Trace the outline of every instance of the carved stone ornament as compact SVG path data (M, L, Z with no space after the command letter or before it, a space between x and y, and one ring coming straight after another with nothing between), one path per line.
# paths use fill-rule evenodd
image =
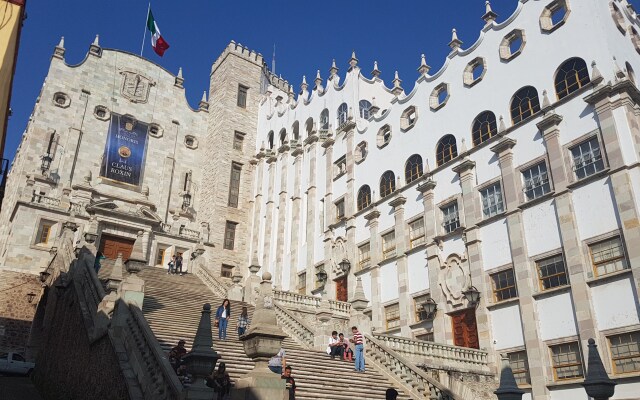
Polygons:
M132 71L125 71L121 71L123 78L121 89L122 96L135 103L147 103L150 88L156 84L150 80L150 79L142 75Z
M348 259L346 244L346 240L342 237L338 237L334 242L332 246L332 271L334 276L339 276L343 275L343 272L339 265L340 262L345 259Z
M455 305L462 304L464 297L462 292L470 285L468 266L458 254L451 254L441 266L438 277L439 284L445 297L450 304Z

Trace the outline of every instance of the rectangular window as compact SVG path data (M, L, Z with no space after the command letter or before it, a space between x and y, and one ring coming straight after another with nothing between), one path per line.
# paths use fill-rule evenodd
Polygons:
M545 290L563 286L568 284L568 280L563 256L561 254L537 262L538 277L541 290Z
M593 138L578 145L570 149L573 161L575 174L577 179L582 179L592 175L604 169L604 161L603 161L597 137L593 137Z
M334 163L334 174L335 178L337 178L345 174L346 172L346 168L347 164L346 161L346 156L343 156Z
M493 287L494 300L498 302L517 297L518 296L515 281L514 271L512 268L507 270L492 274L491 276Z
M389 259L390 258L395 257L396 253L395 236L395 231L392 231L382 236L383 260Z
M386 329L389 330L397 328L400 326L400 315L399 304L397 303L385 307Z
M524 186L523 190L527 200L532 200L540 197L550 192L550 183L547 171L546 163L543 162L523 171L522 172L524 182Z
M434 340L434 336L433 332L427 332L429 333L419 334L421 335L416 335L416 339L418 340L425 341L433 342Z
M583 378L583 369L579 345L578 342L571 342L550 346L554 376L555 381Z
M301 272L303 273L298 274L298 284L297 286L299 295L300 294L306 294L306 272Z
M361 270L370 266L370 243L366 243L358 247L359 253L358 271L359 270Z
M526 351L521 351L508 353L509 363L511 367L517 384L520 385L530 385L531 383L529 372L529 369Z
M607 337L608 339L611 351L611 355L615 374L622 374L640 371L640 331L636 331Z
M233 144L233 149L235 150L242 151L243 149L244 138L245 134L240 132L236 131L235 131L234 135Z
M46 245L48 242L52 228L54 224L54 222L48 221L42 221L39 226L36 238L36 240L35 244L37 244Z
M441 208L443 215L443 226L446 233L450 233L459 228L460 224L457 201L454 202Z
M422 217L410 223L409 224L410 244L410 248L414 248L420 246L426 242L425 237L425 230L424 219Z
M339 221L345 217L345 203L344 199L340 199L342 200L338 200L335 204L336 216L336 220Z
M246 108L247 101L248 87L245 86L240 84L239 86L238 84L237 106L242 108Z
M231 278L233 274L233 271L234 267L230 265L227 265L223 264L221 268L221 277L226 278Z
M166 249L164 248L160 248L157 253L156 261L156 265L163 265L164 256Z
M590 245L589 247L591 255L593 268L597 276L605 275L628 268L628 265L621 239L620 237L615 237L610 239Z
M226 222L224 241L224 249L232 250L234 249L235 235L237 223L229 221Z
M228 206L236 208L238 207L239 198L240 182L241 172L242 166L236 163L232 163L229 191L228 202Z
M422 305L430 299L430 295L429 294L425 294L425 295L415 297L413 300L414 300L415 317L415 321L418 322L425 321L428 317Z
M504 212L503 195L502 197L501 186L499 182L497 182L481 190L482 204L484 217L487 218Z

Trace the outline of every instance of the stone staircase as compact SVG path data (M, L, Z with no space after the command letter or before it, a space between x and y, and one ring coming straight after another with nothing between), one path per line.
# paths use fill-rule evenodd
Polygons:
M186 340L188 350L194 339L203 303L210 303L214 312L223 300L214 295L198 277L188 274L183 276L167 274L165 269L149 267L137 274L145 281L145 293L143 313L164 351L168 352L181 338ZM287 353L287 364L293 366L293 373L298 388L296 398L300 400L321 400L384 399L387 387L395 387L400 393L399 399L410 399L402 391L369 363L365 374L353 371L353 363L337 360L332 360L322 351L306 349L290 338L285 338L283 346ZM232 313L227 332L227 341L218 340L217 328L213 328L213 347L226 365L233 381L237 379L253 368L253 362L245 355L242 342L237 337L237 318L243 306L248 306L250 318L254 307L238 302L231 302ZM103 260L100 278L106 278L110 272L113 262L109 260Z

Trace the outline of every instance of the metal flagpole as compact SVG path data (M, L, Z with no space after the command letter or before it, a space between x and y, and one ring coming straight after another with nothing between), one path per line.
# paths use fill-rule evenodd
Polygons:
M144 44L146 37L147 25L147 21L149 16L150 10L150 3L149 1L148 10L146 16L144 27L144 30L142 43L140 56L142 57L143 54Z

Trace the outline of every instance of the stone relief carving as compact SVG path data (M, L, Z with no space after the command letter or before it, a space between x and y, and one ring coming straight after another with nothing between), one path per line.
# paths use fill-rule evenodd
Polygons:
M348 259L348 256L346 244L346 239L339 237L334 240L332 247L332 259L331 263L332 268L333 276L338 277L344 274L339 265L340 262L344 259Z
M441 262L440 269L438 277L439 285L445 297L450 304L455 305L462 304L463 296L462 292L469 286L470 282L469 273L469 269L467 264L465 255L460 256L456 254L450 254L444 262Z
M120 72L123 76L121 91L122 96L133 102L139 103L143 103L147 102L150 88L156 84L148 78L136 72L128 70L125 70Z

